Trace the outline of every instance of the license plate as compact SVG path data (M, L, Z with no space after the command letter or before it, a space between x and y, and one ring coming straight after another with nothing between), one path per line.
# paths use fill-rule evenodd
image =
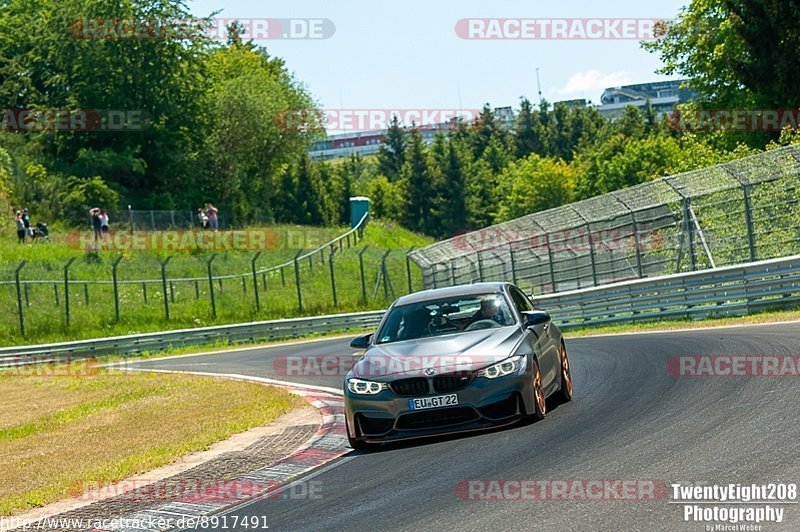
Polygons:
M409 399L410 410L419 410L452 406L458 405L458 399L457 394L452 394L448 395L432 397Z

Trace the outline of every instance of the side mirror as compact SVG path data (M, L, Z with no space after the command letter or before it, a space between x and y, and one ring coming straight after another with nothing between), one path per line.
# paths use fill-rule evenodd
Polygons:
M365 335L354 338L350 343L350 347L354 349L366 349L369 345L372 339L373 335L372 333Z
M532 311L526 311L522 313L525 324L526 327L530 327L547 324L551 322L551 316L547 312L536 310Z

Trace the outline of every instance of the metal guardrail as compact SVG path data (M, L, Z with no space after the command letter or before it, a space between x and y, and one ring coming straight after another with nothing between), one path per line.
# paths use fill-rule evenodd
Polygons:
M216 342L240 343L284 339L318 333L353 330L376 327L385 311L365 312L278 320L150 333L59 343L4 348L0 348L0 365L11 365L21 359L35 357L50 360L78 357L108 355L127 355L160 351L171 348L212 344Z
M790 257L706 270L631 281L544 296L535 296L536 304L549 311L562 329L633 323L671 319L696 319L743 315L756 311L791 308L800 303L800 255Z

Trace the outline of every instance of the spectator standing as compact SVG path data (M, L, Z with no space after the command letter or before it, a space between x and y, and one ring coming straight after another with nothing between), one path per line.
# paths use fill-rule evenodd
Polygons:
M201 208L197 210L197 214L201 228L204 230L208 228L208 217L205 210Z
M25 226L23 220L22 211L16 211L15 221L17 230L18 242L22 244L25 242L26 231Z
M219 226L218 223L218 209L211 204L207 204L206 209L208 217L208 222L209 228L216 232Z
M102 229L102 225L100 217L101 213L100 208L93 208L88 211L91 217L92 230L93 228L95 242L99 241L101 236Z
M29 236L33 236L28 209L26 208L22 210L22 219L24 227L25 233Z
M102 237L105 242L109 239L109 217L107 211L103 210L100 215L100 220Z

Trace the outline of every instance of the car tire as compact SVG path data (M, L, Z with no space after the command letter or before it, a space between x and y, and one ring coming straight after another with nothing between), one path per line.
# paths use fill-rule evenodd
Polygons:
M533 401L534 411L529 417L535 421L539 421L545 418L547 413L547 405L544 393L543 383L541 373L539 369L538 363L535 358L532 359L533 389Z
M560 373L561 383L559 391L556 393L560 403L566 403L571 401L573 396L573 385L571 373L571 369L565 345L562 340L560 351L560 364L561 368Z

